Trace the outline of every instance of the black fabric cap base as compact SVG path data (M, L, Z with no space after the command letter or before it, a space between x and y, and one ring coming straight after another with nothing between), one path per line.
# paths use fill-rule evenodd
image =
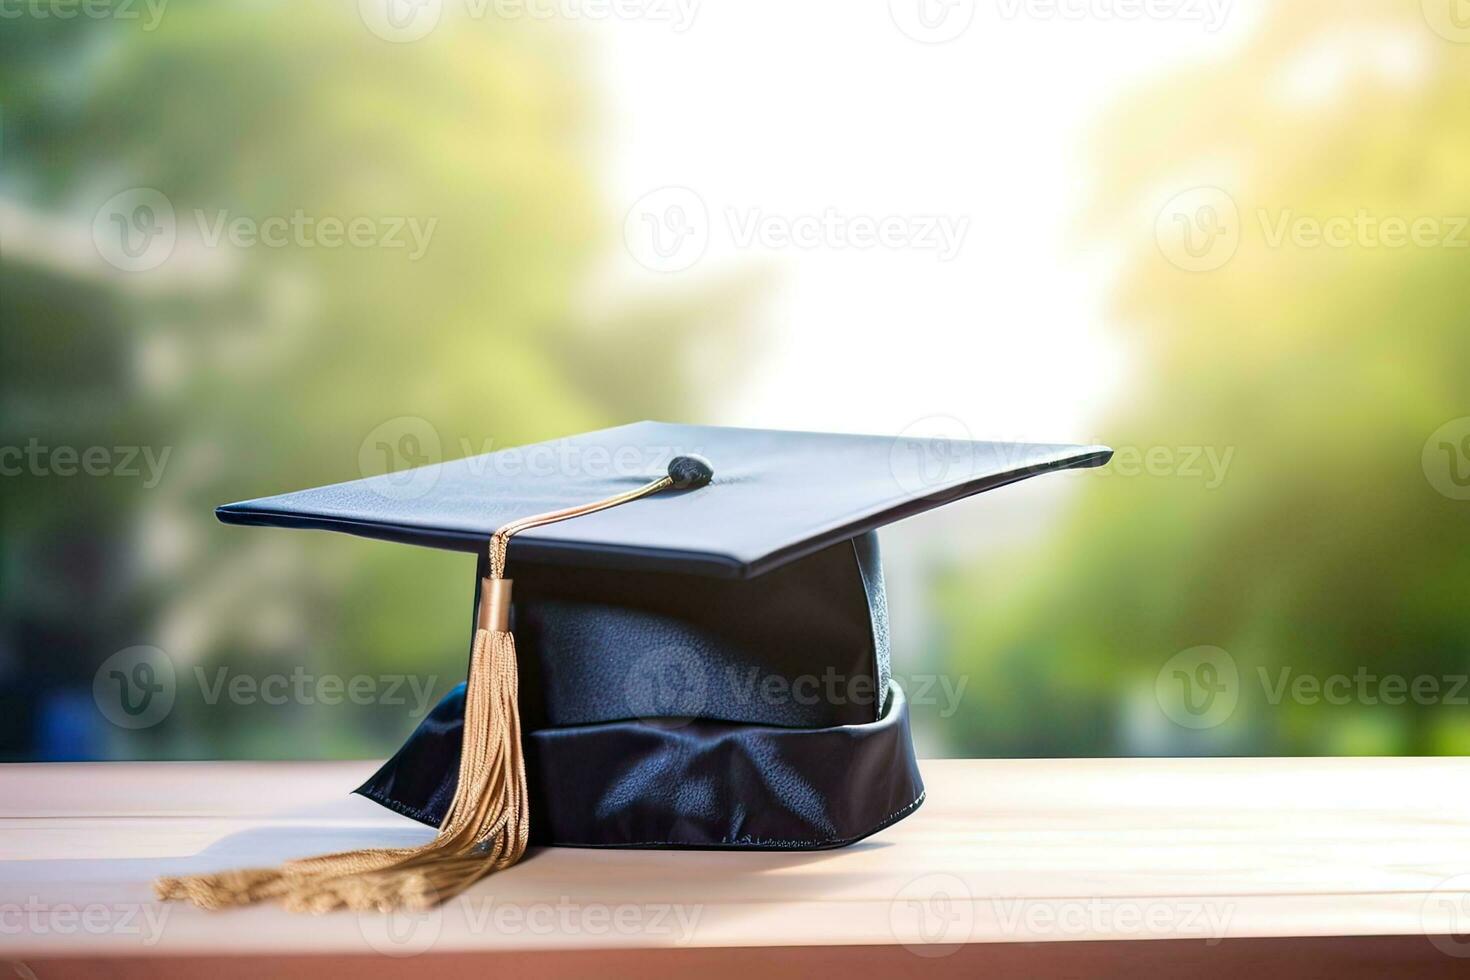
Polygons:
M923 802L924 789L912 747L906 701L898 684L891 683L885 713L877 722L820 729L797 729L685 719L652 719L545 729L524 733L533 845L648 848L817 849L848 845L908 815ZM465 690L461 684L436 706L400 750L357 793L432 827L440 824L457 785Z

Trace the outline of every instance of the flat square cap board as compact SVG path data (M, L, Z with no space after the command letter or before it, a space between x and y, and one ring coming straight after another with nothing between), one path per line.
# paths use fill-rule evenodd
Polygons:
M595 432L317 488L225 505L216 510L224 523L337 530L373 538L452 550L478 551L497 529L518 518L613 496L659 477L675 455L698 454L713 464L714 480L703 489L667 492L516 536L511 545L512 560L739 578L751 577L894 521L1046 471L1103 465L1112 453L1104 446L985 442L717 427L644 421Z

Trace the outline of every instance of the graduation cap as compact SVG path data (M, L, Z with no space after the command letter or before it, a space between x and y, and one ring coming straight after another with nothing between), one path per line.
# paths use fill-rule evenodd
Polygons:
M848 845L902 818L924 801L903 692L890 676L886 601L874 530L898 519L1050 470L1103 465L1112 454L1106 447L957 441L777 431L640 422L575 437L218 508L224 523L318 529L479 554L468 679L433 710L404 745L358 792L440 831L420 847L361 850L290 862L280 867L159 880L158 894L213 908L275 898L304 911L432 905L520 859L529 844L599 847L805 849Z

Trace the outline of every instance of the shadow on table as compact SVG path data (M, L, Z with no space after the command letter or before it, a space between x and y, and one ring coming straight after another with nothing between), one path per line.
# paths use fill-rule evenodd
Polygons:
M271 823L224 834L190 855L162 854L154 857L13 859L0 861L0 887L9 890L22 882L62 883L80 881L134 884L160 876L204 873L239 868L270 866L293 859L362 848L415 846L433 839L434 829L384 810L361 797L351 796L330 803L284 811L271 818ZM531 848L518 867L545 869L545 859L558 854L563 865L569 855L577 870L607 874L610 866L639 876L651 872L651 855L690 854L726 885L738 885L740 880L830 861L837 857L890 847L885 841L865 840L846 847L814 851L606 848ZM153 835L166 841L157 848L166 853L169 825L190 821L189 834L199 835L201 817L157 817ZM220 823L236 822L222 817Z

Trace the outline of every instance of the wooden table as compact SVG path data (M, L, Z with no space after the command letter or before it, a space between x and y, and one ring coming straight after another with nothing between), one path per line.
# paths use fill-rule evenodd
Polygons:
M142 763L0 766L0 956L22 976L370 977L379 975L577 977L590 975L796 977L828 970L871 976L1203 975L1240 976L1469 975L1470 903L1470 762L1455 759L928 761L923 767L930 798L916 814L866 841L843 850L805 853L542 850L431 914L294 916L272 906L216 913L152 902L149 882L155 874L250 865L334 849L425 840L428 830L348 793L376 763Z

